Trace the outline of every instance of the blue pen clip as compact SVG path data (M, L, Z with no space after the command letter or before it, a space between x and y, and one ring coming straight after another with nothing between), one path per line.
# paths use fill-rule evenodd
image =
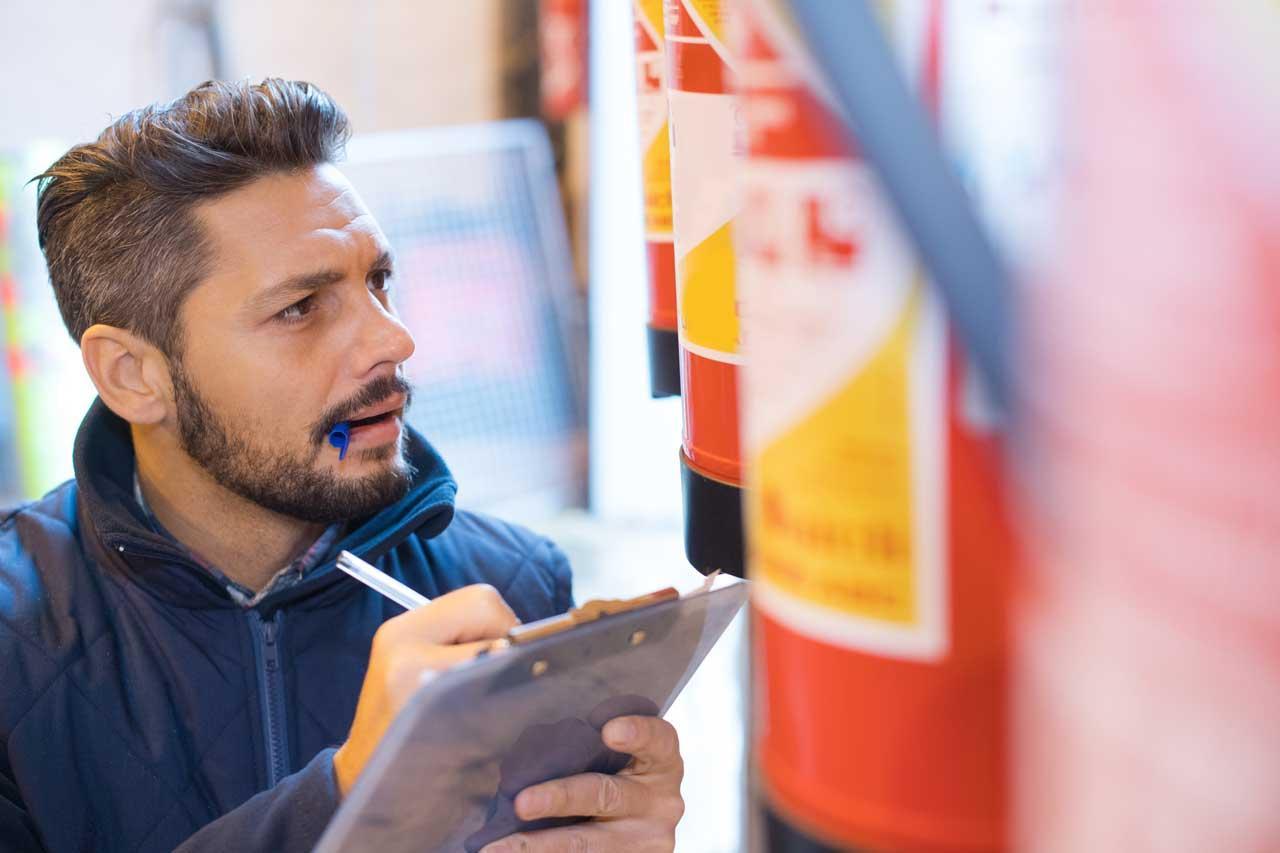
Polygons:
M341 422L333 427L328 436L328 440L331 445L339 449L339 461L344 460L348 448L350 424L349 422Z

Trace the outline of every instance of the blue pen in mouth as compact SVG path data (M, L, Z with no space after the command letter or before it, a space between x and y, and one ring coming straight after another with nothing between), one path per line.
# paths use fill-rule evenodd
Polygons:
M350 438L350 422L345 421L337 424L331 429L328 435L328 443L339 450L339 462L345 459Z
M339 422L330 428L326 436L328 443L339 450L339 461L344 460L351 442L356 434L362 434L366 431L373 433L384 425L397 424L407 402L407 397L400 397L374 409L374 413L360 418L351 418ZM371 409L367 408L362 411L367 412Z

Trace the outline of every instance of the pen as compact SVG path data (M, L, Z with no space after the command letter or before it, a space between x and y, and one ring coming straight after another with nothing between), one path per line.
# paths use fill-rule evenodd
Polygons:
M348 551L341 551L336 561L338 567L349 575L399 604L408 611L428 604L430 600L406 585L396 580ZM494 640L476 655L482 657L509 647L511 643L508 636Z
M407 610L411 610L428 604L430 600L404 584L396 580L348 551L341 551L336 562L337 567L352 577L392 600Z

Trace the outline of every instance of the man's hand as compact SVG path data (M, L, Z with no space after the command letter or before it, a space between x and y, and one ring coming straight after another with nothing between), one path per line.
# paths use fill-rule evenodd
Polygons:
M379 628L373 639L370 658L349 737L335 754L333 762L339 790L345 796L352 786L395 716L418 687L424 674L443 670L474 657L494 640L505 636L519 621L494 588L487 585L473 585L446 594L424 606L388 620Z
M554 851L573 851L577 853L602 853L606 851L673 851L675 828L685 809L680 792L683 768L676 731L669 723L654 717L620 717L609 722L601 732L608 747L634 755L631 764L617 775L583 774L536 785L522 791L515 800L516 815L524 820L554 817L591 817L593 821L565 827L512 835L486 846L480 853L540 853Z

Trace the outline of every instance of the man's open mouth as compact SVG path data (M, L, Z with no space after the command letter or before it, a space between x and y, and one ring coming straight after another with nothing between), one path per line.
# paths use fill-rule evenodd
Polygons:
M402 414L406 400L405 395L393 395L374 405L368 406L354 413L347 421L351 430L386 423Z
M405 390L382 397L380 402L364 406L353 411L349 410L343 418L330 424L322 434L316 435L317 442L339 448L340 459L346 456L348 446L353 443L367 449L390 443L402 438L404 414L409 404L410 394Z
M353 420L349 421L350 429L354 430L364 426L368 426L387 422L399 415L400 410L396 409L377 415L360 419Z

